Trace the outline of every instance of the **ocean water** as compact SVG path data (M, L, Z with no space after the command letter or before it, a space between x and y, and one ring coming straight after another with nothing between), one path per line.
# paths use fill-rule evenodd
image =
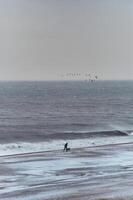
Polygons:
M131 135L133 128L133 81L98 81L93 83L87 82L46 82L0 82L0 145L6 144L33 143L46 142L58 140L86 139L97 137L108 137Z

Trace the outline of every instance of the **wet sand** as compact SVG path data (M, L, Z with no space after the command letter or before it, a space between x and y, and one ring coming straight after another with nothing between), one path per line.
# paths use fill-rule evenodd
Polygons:
M73 149L69 152L64 152L60 150L55 150L44 152L20 154L19 155L1 156L0 159L0 199L5 200L67 200L94 200L117 199L121 200L132 199L133 193L133 143L127 143L118 145L113 144L113 145L96 146L88 148L77 148Z

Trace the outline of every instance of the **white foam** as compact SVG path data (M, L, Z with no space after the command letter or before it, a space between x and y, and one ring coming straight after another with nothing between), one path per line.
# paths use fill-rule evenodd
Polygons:
M55 140L47 142L32 143L26 142L12 143L4 144L0 144L0 156L7 155L19 154L24 153L37 152L42 151L59 150L63 150L64 144L66 142L68 142L68 147L72 148L70 149L78 148L89 147L103 145L113 144L118 143L133 142L133 134L131 134L131 136L126 137L120 136L122 137L111 137L87 139L80 139L66 140L68 141L62 140Z

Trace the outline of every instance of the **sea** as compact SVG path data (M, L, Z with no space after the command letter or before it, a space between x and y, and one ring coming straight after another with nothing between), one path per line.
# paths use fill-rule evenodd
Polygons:
M113 143L133 142L133 81L97 81L93 82L77 81L19 81L17 82L13 81L0 82L0 155L39 151L47 151L51 149L62 149L65 142L67 142L71 148L78 148L84 146L89 146Z

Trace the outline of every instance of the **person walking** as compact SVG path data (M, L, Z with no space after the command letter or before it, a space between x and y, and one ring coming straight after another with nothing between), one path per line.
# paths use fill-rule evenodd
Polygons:
M68 147L68 143L65 143L64 146L64 150L62 151L67 151Z

